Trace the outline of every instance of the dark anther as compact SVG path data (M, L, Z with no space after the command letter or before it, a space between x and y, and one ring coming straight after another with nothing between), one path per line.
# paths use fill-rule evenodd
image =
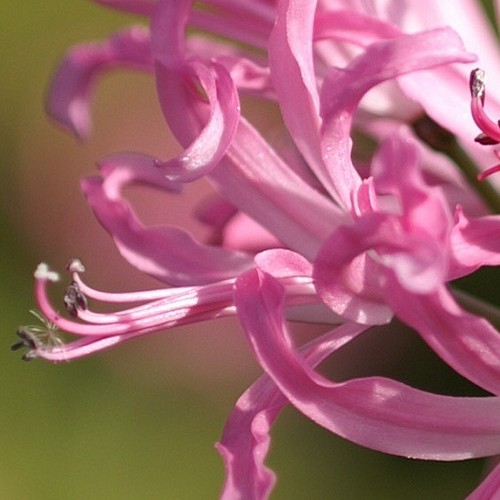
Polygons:
M28 361L37 357L36 353L37 345L36 337L25 327L20 327L17 331L17 336L21 339L12 345L11 346L11 350L15 351L22 348L27 348L28 350L23 356L22 360Z
M469 82L470 91L473 98L478 97L480 98L483 105L484 105L485 95L485 74L483 70L476 68L471 72Z
M473 140L476 142L482 145L495 145L499 144L499 142L483 133L481 133Z
M78 310L87 310L87 299L81 291L77 283L73 282L67 287L64 297L64 303L67 310L70 315L74 317L78 316Z
M442 127L429 117L425 115L413 121L412 126L414 131L418 137L430 146L434 150L442 152L448 152L449 148L455 144L456 140L452 133Z

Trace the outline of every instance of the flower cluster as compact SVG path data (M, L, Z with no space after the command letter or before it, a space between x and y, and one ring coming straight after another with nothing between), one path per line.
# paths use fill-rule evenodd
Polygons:
M453 460L500 455L500 334L493 324L497 311L484 305L482 317L470 309L478 303L455 291L450 283L485 266L500 266L500 206L495 173L500 166L491 166L500 137L500 127L487 116L500 116L500 94L485 97L484 73L500 79L499 46L475 0L463 0L458 10L452 2L425 1L352 2L337 0L95 0L101 4L149 17L149 28L135 26L116 33L105 42L80 45L69 52L56 73L48 99L49 115L82 138L90 131L90 100L95 82L102 73L120 66L149 72L155 77L160 105L167 123L184 150L179 156L165 160L137 153L115 154L99 162L99 174L82 180L82 189L96 217L113 238L122 256L138 269L168 284L166 289L114 294L95 290L82 280L83 265L76 259L67 266L72 277L64 298L68 315L60 315L47 297L47 284L59 277L43 263L35 272L35 296L47 327L20 327L17 347L27 347L25 359L73 360L156 330L237 314L252 351L265 374L239 398L217 446L227 469L222 498L267 498L276 479L264 464L272 422L288 403L326 429L356 443L383 452L422 459ZM434 395L384 377L357 378L336 384L314 370L329 355L377 325L387 324L395 317L413 328L451 368L492 395L480 398ZM203 244L179 227L145 227L123 195L125 187L138 184L180 194L184 185L206 176L218 192L218 198L200 211L199 218L211 226L217 245ZM241 112L240 97L246 95L280 106L283 140L271 144ZM289 318L332 324L330 332L296 348L286 326ZM499 466L470 498L488 498L500 488ZM356 137L363 136L376 146L368 162L356 156ZM115 313L102 313L91 310L91 301L116 304ZM55 329L77 336L63 345Z

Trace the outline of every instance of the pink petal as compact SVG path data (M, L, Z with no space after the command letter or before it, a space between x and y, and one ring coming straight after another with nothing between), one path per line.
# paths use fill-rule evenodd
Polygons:
M236 498L261 500L268 497L276 479L274 473L264 465L270 443L270 429L275 420L288 401L268 376L263 375L241 396L227 420L222 437L216 448L223 457L226 469L226 478L221 498L227 500ZM303 360L313 368L329 355L364 331L364 327L353 324L345 324L312 341L300 349Z
M500 334L489 322L484 319L468 313L461 309L444 286L430 294L412 294L407 292L393 280L389 279L387 283L386 299L398 317L417 331L436 353L459 373L484 389L498 395L500 391Z
M330 233L339 224L346 221L346 214L336 207L334 203L304 181L278 156L257 131L242 117L237 132L226 156L217 168L212 171L210 176L223 196L269 231L284 245L302 254L312 260L316 254L325 235Z
M443 28L371 44L365 52L356 58L343 70L332 68L324 81L321 94L321 112L323 123L321 145L325 162L344 205L349 207L351 192L359 186L360 180L351 160L351 141L350 136L353 114L361 99L370 89L386 80L390 80L404 74L454 62L470 62L471 56L463 50L461 41L453 30L447 28Z
M307 184L284 163L250 124L241 116L236 135L225 157L210 175L224 197L263 226L285 245L310 257L314 256L324 235L329 233L345 216L329 200ZM180 143L187 147L200 132L201 122L196 102L183 84L179 74L185 64L184 30L189 10L189 2L160 2L158 11L153 18L152 31L152 42L155 54L158 59L157 85L163 112L170 127ZM298 203L290 203L290 199L295 199Z
M319 295L326 304L337 314L347 319L366 324L384 324L391 320L393 312L383 299L379 281L382 271L379 264L363 253L385 240L383 234L388 233L392 236L397 234L397 224L393 226L381 213L364 216L353 227L340 227L324 243L317 256L314 266L314 282Z
M223 237L222 244L225 248L229 248L239 250L243 250L251 253L255 253L266 249L279 247L282 245L273 235L254 220L242 212L238 212L228 221L223 230Z
M295 143L312 170L328 192L335 200L340 201L337 192L327 172L321 155L319 134L321 123L319 112L319 97L313 59L313 49L312 45L316 0L305 2L298 0L287 0L279 3L277 20L269 42L269 57L271 73L284 121Z
M331 382L312 370L294 350L285 325L283 315L283 288L274 278L257 270L250 270L238 279L235 286L235 301L240 320L255 355L262 367L294 406L318 424L335 433L361 445L388 453L416 458L446 460L455 460L497 454L500 450L500 397L473 398L441 396L427 393L381 377L362 378L340 383Z
M165 79L182 78L186 87L195 85L193 75L207 97L210 110L207 122L193 142L189 145L179 157L158 165L169 179L183 182L192 181L211 171L220 161L233 139L238 124L240 107L237 92L227 71L220 65L213 63L209 65L199 62L194 62L189 65L189 74L185 71L174 74L168 72ZM167 81L163 79L163 66L158 66L157 70L158 86Z
M123 66L138 69L152 70L152 62L149 45L149 33L145 28L137 26L119 32L103 43L95 44L83 44L72 48L61 63L53 79L47 100L47 111L50 116L63 125L71 130L79 137L85 138L89 132L91 119L89 109L89 102L93 84L100 73L109 69Z
M480 3L474 0L464 0L460 5L460 9L456 9L454 4L449 2L436 2L432 0L410 0L403 29L425 29L448 25L457 31L469 51L477 55L482 67L488 75L489 87L491 91L488 95L488 104L492 116L500 116L500 95L498 91L500 83L500 67L498 63L500 55L498 39L495 35ZM470 66L452 66L444 68L439 68L430 72L425 71L402 77L398 82L405 93L411 98L416 100L422 105L429 116L462 139L469 148L477 153L479 148L472 142L477 132L468 108L468 104L463 97L468 85Z
M251 257L241 252L230 251L197 243L187 232L175 227L146 228L138 220L127 202L122 198L121 190L128 185L140 183L167 190L176 189L176 185L166 179L156 165L155 161L139 155L125 155L110 158L101 165L103 179L96 177L87 178L82 181L82 188L92 209L101 223L112 236L121 254L132 264L142 271L170 284L179 285L203 284L235 276L251 265Z
M314 36L315 40L328 39L336 40L366 47L372 43L385 39L396 38L402 34L401 30L392 24L386 22L373 16L347 9L341 9L339 10L330 10L318 12L315 19L314 30Z
M311 263L299 254L285 249L273 249L259 253L255 258L255 263L259 269L277 278L292 277L311 277L313 269Z
M500 490L500 465L499 463L481 484L478 488L475 489L471 494L467 496L466 500L495 500L499 498Z
M402 231L398 221L389 216L375 214L363 217L352 226L339 228L325 244L318 255L315 265L314 274L316 289L326 304L336 313L348 318L354 317L359 322L374 322L386 307L388 315L391 310L403 321L415 329L441 358L461 374L478 385L495 394L500 393L500 335L488 322L461 310L443 286L445 267L442 261L442 249L431 241L412 240L410 236ZM377 270L378 286L370 297L366 285L359 291L345 277L346 273L351 273L356 264L349 264L358 255L371 249L377 250L381 261L387 263L387 268L382 266ZM388 251L392 254L389 261L386 257ZM409 263L409 274L406 268L406 258ZM396 254L399 246L402 250L401 255ZM393 273L384 270L392 269Z
M456 221L453 227L450 235L451 243L452 260L449 279L455 279L462 276L470 274L482 266L496 266L500 265L500 217L495 215L476 218L470 218L466 217L462 210L458 207L455 219Z

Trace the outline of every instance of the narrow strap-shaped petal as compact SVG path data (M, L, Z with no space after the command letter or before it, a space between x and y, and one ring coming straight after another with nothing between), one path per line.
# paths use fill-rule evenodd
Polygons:
M203 284L233 277L248 267L252 261L250 256L241 252L232 251L197 243L188 233L177 227L163 227L147 228L140 223L126 200L122 198L121 191L127 185L139 183L167 190L175 189L175 184L168 181L157 167L155 161L142 156L126 155L113 157L101 165L104 179L96 177L87 178L82 181L82 188L92 209L101 223L112 236L121 254L132 264L142 271L170 284L177 285Z
M498 63L500 56L500 47L496 36L480 2L473 0L465 0L460 3L460 8L456 10L456 4L447 2L435 2L431 0L412 0L405 5L410 14L402 29L414 29L418 27L433 27L449 25L459 33L467 50L477 55L481 65L490 76L491 91L488 95L489 109L493 117L500 116L500 67ZM482 156L472 140L477 133L475 124L471 118L467 101L463 99L468 86L469 74L472 67L451 65L433 70L409 74L398 79L398 83L407 96L420 103L431 118L456 135L474 156L481 166L487 166L488 157Z
M496 266L500 265L500 216L487 216L475 218L468 218L459 207L456 214L455 223L450 234L451 242L450 248L452 260L450 266L449 279L454 279L471 273L483 266Z
M417 331L436 353L459 373L484 389L500 396L500 333L486 320L462 310L444 286L429 294L415 294L407 293L396 281L388 278L386 297L388 302L398 317Z
M78 137L85 138L89 132L91 119L89 109L89 102L93 83L102 72L117 67L123 67L152 70L153 65L149 45L150 40L149 31L142 27L138 26L119 31L105 42L99 43L77 45L68 52L59 67L53 79L48 96L46 105L48 114L57 121L74 132Z
M315 266L314 275L316 287L323 300L336 312L350 318L352 314L342 301L346 297L359 307L359 303L364 297L357 299L355 291L351 291L353 298L349 297L339 278L352 266L351 262L357 255L372 249L378 251L381 260L388 266L380 266L379 275L378 299L381 305L393 310L397 316L416 330L438 355L463 376L494 394L500 394L500 333L485 320L462 310L453 299L444 286L443 265L439 263L440 248L428 246L429 242L413 240L401 230L396 219L378 213L363 217L352 226L339 228L320 251ZM427 291L425 285L429 283L433 284ZM421 280L423 289L416 287ZM370 301L365 307L370 312ZM394 257L387 259L390 252ZM398 254L398 247L403 251ZM436 252L433 258L433 248Z
M356 58L343 70L332 68L325 79L321 93L321 114L323 118L323 125L321 137L321 144L324 160L327 165L329 173L345 206L349 207L351 192L359 186L360 179L351 161L352 142L350 136L353 114L361 99L371 88L385 81L390 80L404 74L454 62L469 62L472 56L465 52L461 41L456 33L447 27L379 42L370 45L365 52Z
M273 234L285 245L304 254L307 258L314 258L322 238L346 218L344 214L323 195L303 181L274 151L249 122L240 116L238 129L226 155L210 175L222 194L234 205L254 219ZM164 115L178 141L187 147L200 131L202 121L192 94L185 87L179 75L183 67L190 63L186 61L183 37L190 4L189 0L173 3L168 1L159 3L160 10L153 16L152 37L154 52L157 59L157 86ZM298 203L289 203L292 198Z
M332 197L340 202L337 191L327 173L321 154L319 133L321 125L319 113L319 97L313 59L313 46L314 18L316 7L316 0L305 2L298 0L287 0L279 3L277 20L269 42L269 61L272 78L284 120L293 140L315 174Z
M240 397L226 422L221 440L215 446L225 461L226 477L221 499L226 500L240 499L251 500L259 500L267 498L275 482L275 474L264 465L270 443L270 429L275 420L288 401L269 376L263 375ZM302 347L300 352L308 366L314 367L333 352L363 332L367 328L360 325L349 323L340 326Z
M314 40L331 39L347 42L366 47L370 44L381 40L394 38L402 34L401 30L392 24L386 22L373 16L347 9L341 9L337 10L330 10L318 12L315 19L314 30Z
M343 226L337 229L324 243L315 261L314 279L318 292L326 304L336 313L348 319L367 324L378 324L388 322L392 316L391 309L385 301L381 286L388 271L394 273L401 284L409 293L427 293L437 288L446 278L447 263L440 244L424 234L409 234L404 231L404 223L400 218L379 213L365 215L351 227ZM365 253L371 250L377 250L377 254L373 259Z
M169 179L183 182L195 180L211 171L219 162L228 148L235 133L238 124L240 107L237 92L232 80L224 67L215 63L207 65L199 61L193 61L188 68L194 73L206 96L210 110L207 122L193 142L176 158L159 165L161 169ZM161 79L162 66L158 66L158 79L166 85L174 78L182 78L190 85L195 86L191 76L182 71L174 75L170 73L165 79Z
M480 485L471 494L467 496L466 500L497 500L500 496L500 465L499 463Z
M311 259L316 255L324 235L329 233L339 224L346 221L346 216L337 206L298 176L274 151L251 124L241 116L236 135L226 156L210 175L222 194L234 205L254 219L273 234L285 245Z
M456 460L497 454L500 450L500 397L473 398L441 396L414 389L403 384L381 377L362 378L340 383L331 382L310 368L293 348L283 317L284 290L274 278L257 270L249 270L238 279L235 286L235 301L239 317L248 340L260 365L294 406L318 424L335 433L361 445L388 453L416 458L443 460Z

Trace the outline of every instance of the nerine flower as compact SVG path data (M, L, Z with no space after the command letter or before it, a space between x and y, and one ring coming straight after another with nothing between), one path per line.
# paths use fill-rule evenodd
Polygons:
M17 347L27 347L26 359L69 360L96 352L135 337L181 325L237 314L264 375L240 398L226 425L219 447L227 469L223 498L266 498L275 482L274 474L263 465L270 441L269 428L284 405L290 403L320 425L356 443L384 452L424 459L455 460L500 454L500 335L488 320L463 310L447 284L486 265L500 265L499 216L486 214L486 207L449 162L420 142L406 122L424 111L453 133L479 158L461 124L466 119L495 142L499 132L483 113L484 88L476 71L472 89L472 118L448 114L450 101L468 108L466 64L475 61L452 28L428 26L416 1L404 9L399 2L387 3L382 12L349 2L290 0L272 1L100 0L101 4L152 17L150 28L134 27L119 32L105 42L78 46L70 51L55 76L48 103L49 114L82 138L90 132L89 100L97 75L118 65L153 72L163 114L184 150L176 157L164 160L134 153L116 154L99 162L99 174L82 180L82 189L97 218L113 238L121 254L138 269L170 285L167 289L113 294L95 290L82 280L83 265L76 259L67 266L72 278L63 299L69 316L60 314L47 297L47 284L59 277L44 264L35 272L35 294L46 327L20 327ZM394 315L412 327L446 363L493 396L481 398L437 396L382 377L360 378L341 383L330 382L313 370L323 359L375 325L388 323ZM221 238L218 246L200 243L179 227L145 227L123 195L126 186L144 185L179 194L184 184L206 176L221 196L199 214ZM284 123L282 145L272 146L241 113L239 99L244 94L279 103ZM286 327L286 318L332 323L332 331L296 349ZM354 127L373 137L379 146L369 164L360 164L352 152ZM401 102L400 112L374 109L367 94L374 89L390 103ZM91 308L93 301L117 304L116 313L98 313ZM497 469L476 494L476 498L499 483ZM58 330L78 336L63 345ZM436 11L435 2L418 2ZM469 12L475 12L472 2L464 2ZM198 30L188 37L186 27Z

